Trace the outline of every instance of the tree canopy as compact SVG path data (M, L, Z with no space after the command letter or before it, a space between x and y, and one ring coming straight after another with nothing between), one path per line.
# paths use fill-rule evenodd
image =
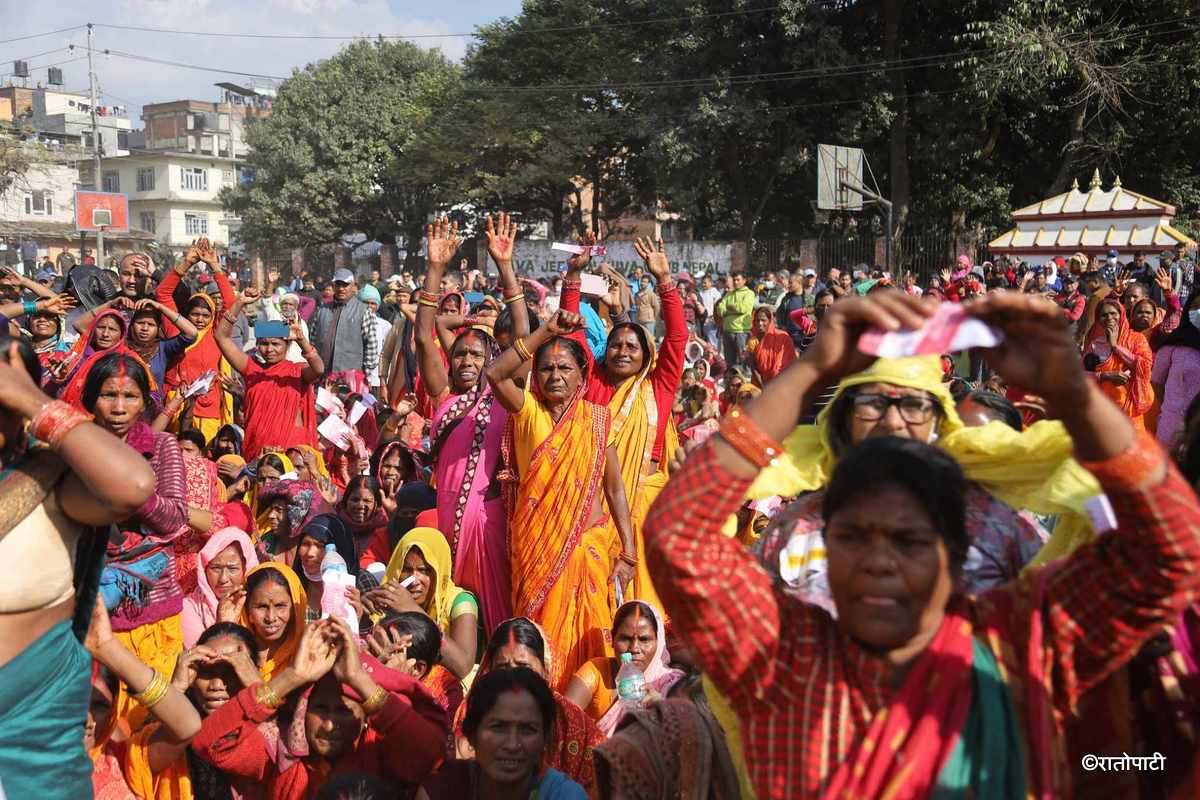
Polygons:
M780 0L775 4L741 0L526 0L519 16L481 27L461 66L405 43L357 43L286 81L272 115L252 132L254 184L228 192L227 203L244 218L246 239L294 246L333 241L351 231L377 238L414 235L434 209L454 206L470 214L505 208L564 237L588 223L609 233L626 213L680 212L696 237L752 240L810 235L824 226L879 228L871 215L815 215L816 145L827 142L863 147L880 186L895 204L897 228L1002 226L1011 209L1058 191L1094 169L1177 206L1184 221L1200 210L1200 49L1193 45L1200 21L1192 0L1132 4L1103 0Z

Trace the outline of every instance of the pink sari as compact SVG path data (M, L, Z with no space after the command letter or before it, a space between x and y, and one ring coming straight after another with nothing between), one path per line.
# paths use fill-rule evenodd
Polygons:
M454 558L453 579L456 584L474 594L482 605L482 619L488 636L503 621L513 616L510 560L507 545L507 520L502 493L492 498L487 497L500 460L502 438L509 414L495 399L490 386L483 384L462 395L451 395L437 410L432 420L431 445L435 458L435 478L437 490L438 529L447 536Z

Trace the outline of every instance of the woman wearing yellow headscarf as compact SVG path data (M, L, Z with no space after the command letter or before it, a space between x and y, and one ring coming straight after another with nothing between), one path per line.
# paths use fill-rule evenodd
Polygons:
M441 663L461 680L465 679L473 669L479 644L479 610L476 597L455 585L452 579L453 560L446 537L435 528L419 527L411 530L400 539L389 561L382 585L364 596L364 605L377 615L381 612L401 613L415 611L431 617L442 632Z
M242 607L237 622L254 634L259 650L260 673L265 683L291 663L305 628L305 610L307 606L307 596L296 573L286 565L274 562L264 562L250 570L246 576L245 588L231 594L231 603L240 603ZM218 612L219 621L234 621L220 618L222 609L219 605Z
M876 436L897 436L931 442L955 458L970 481L967 502L967 528L973 542L964 569L965 588L976 594L1014 577L1036 554L1039 561L1069 552L1069 542L1085 539L1090 531L1083 503L1101 492L1096 480L1073 460L1071 440L1060 422L1040 421L1020 433L997 421L982 427L964 427L943 377L938 355L895 359L879 359L864 370L842 379L829 405L818 416L815 425L800 426L784 441L786 453L761 473L748 492L751 499L800 496L778 515L760 540L759 551L765 565L805 599L833 609L827 585L821 515L822 492L841 452L866 438ZM1027 512L1060 515L1053 539L1044 546L1036 521Z
M260 507L259 497L261 489L269 483L281 480L294 480L296 476L293 462L284 453L275 452L265 454L248 465L252 467L249 471L252 475L252 483L243 500L249 509L258 527L258 531L250 531L257 542L258 536L270 531L270 526L265 518L266 508Z

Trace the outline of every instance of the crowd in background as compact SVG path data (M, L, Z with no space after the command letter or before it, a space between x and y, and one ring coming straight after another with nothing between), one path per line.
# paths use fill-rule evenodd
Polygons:
M258 286L203 238L167 268L131 252L111 271L84 260L0 273L0 552L13 577L0 593L0 786L7 797L190 798L690 798L930 796L938 790L988 796L1193 796L1198 791L1194 564L1199 556L1200 302L1190 253L1074 255L1039 265L964 257L927 280L870 266L695 275L671 269L669 243L637 239L642 265L625 274L590 257L591 234L551 280L516 274L514 220L486 218L488 270L466 270L457 224L437 219L427 231L423 272L267 275ZM854 349L862 331L919 328L937 304L958 303L1005 336L998 348L875 361ZM1103 776L1080 766L1085 755L1165 757L1165 768ZM644 676L645 693L629 703L618 677L627 660Z

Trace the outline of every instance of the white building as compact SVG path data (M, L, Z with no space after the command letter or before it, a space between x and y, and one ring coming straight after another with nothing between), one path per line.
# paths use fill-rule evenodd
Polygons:
M221 248L228 245L231 233L240 225L240 220L224 211L218 199L219 190L236 182L239 168L234 159L205 154L155 150L138 150L125 157L105 160L102 164L104 190L125 193L129 198L131 226L154 234L157 240L176 250L185 250L197 237L206 236Z
M92 153L93 141L91 111L91 103L87 95L45 88L33 91L30 121L35 130L48 136L59 137L68 143L79 142L87 152ZM98 105L96 119L100 142L100 151L103 158L128 154L130 145L129 138L132 126L124 107Z
M1174 206L1124 188L1118 176L1108 190L1102 188L1100 174L1096 169L1087 193L1080 191L1076 181L1069 191L1014 211L1012 217L1016 226L989 243L988 249L995 255L1010 255L1029 264L1043 264L1059 256L1068 257L1077 252L1090 256L1104 255L1115 249L1121 262L1130 261L1138 251L1154 257L1163 250L1174 250L1179 243L1194 247L1194 241L1170 225L1177 212Z

